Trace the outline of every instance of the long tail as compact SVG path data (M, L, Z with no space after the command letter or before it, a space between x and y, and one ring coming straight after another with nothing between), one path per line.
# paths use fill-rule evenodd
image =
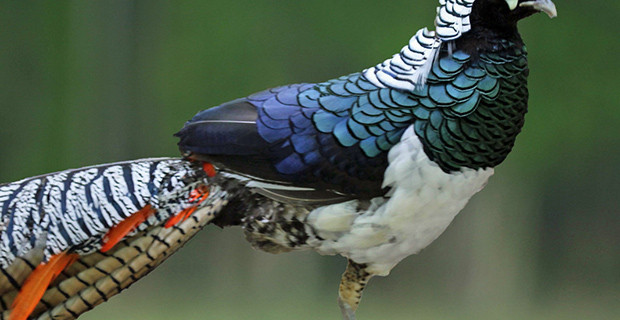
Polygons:
M99 166L66 171L30 178L0 186L0 320L43 319L73 319L126 288L151 271L182 246L215 217L227 202L228 193L209 181L215 176L213 168L178 159L147 159Z

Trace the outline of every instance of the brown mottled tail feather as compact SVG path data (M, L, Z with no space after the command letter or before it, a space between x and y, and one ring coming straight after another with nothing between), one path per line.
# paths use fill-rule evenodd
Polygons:
M219 211L226 201L222 201L211 206L195 211L190 218L170 228L159 226L152 227L137 235L119 242L112 250L104 253L99 251L83 256L65 270L52 283L31 315L31 319L74 319L120 292L147 274L180 248L200 230L213 219L213 213ZM11 266L0 271L0 320L8 319L11 305L24 281L40 262L43 254L34 252L24 257L16 259Z

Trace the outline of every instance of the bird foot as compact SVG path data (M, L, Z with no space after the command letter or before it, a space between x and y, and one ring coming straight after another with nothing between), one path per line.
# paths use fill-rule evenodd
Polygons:
M338 303L341 310L343 316L343 320L356 320L355 311L349 304L345 302L339 297L338 299Z
M366 270L366 264L359 264L349 259L347 267L341 279L339 290L338 301L344 320L356 320L355 314L361 298L362 293L368 281L373 275Z

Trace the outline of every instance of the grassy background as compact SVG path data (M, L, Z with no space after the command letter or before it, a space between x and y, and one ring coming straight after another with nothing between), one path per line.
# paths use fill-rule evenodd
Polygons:
M73 167L145 157L178 155L173 135L196 111L270 87L288 83L322 81L370 67L397 52L419 28L432 25L436 0L279 1L255 0L219 1L0 1L0 182ZM608 319L620 316L620 204L620 90L616 90L619 66L619 1L556 2L560 17L551 21L541 14L521 22L521 31L530 51L530 114L512 155L496 171L487 188L476 197L442 237L418 256L410 257L394 269L390 277L372 279L358 314L360 319ZM85 315L83 319L338 319L337 284L346 262L341 257L322 257L310 252L273 256L250 249L238 229L207 228L183 250L132 288Z

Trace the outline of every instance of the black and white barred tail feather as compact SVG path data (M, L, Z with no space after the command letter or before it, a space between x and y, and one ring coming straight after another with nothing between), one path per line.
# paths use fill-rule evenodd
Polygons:
M211 220L227 202L227 193L215 185L209 185L209 196L188 219L168 228L162 226L171 217L190 206L190 194L194 189L208 184L208 178L200 165L178 159L147 159L64 171L26 179L12 183L0 185L1 228L0 233L0 319L8 319L9 309L23 283L34 268L54 255L66 251L79 254L79 259L64 271L51 284L31 316L38 319L72 319L121 291L145 275L178 249ZM104 253L100 251L103 238L110 228L116 225L148 204L157 211L111 250Z
M100 248L102 238L109 229L145 206L149 204L158 211L140 227L142 231L149 226L156 225L187 207L187 201L189 194L197 185L206 183L206 176L199 166L179 159L148 159L142 160L96 166L59 172L26 179L0 186L0 205L2 210L0 225L0 266L6 267L18 256L22 256L41 244L45 261L53 255L68 249L80 254L90 253Z

